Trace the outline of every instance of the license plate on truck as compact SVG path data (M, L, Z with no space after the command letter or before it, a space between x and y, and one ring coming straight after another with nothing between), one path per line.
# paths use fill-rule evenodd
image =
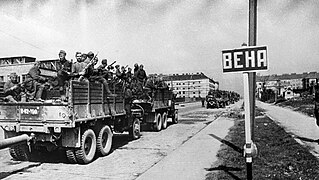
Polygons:
M35 115L35 116L39 115L40 107L34 107L30 108L20 108L20 111L21 115Z
M23 106L25 107L20 107L20 110L19 110L21 117L21 119L30 119L39 118L41 110L42 109L38 106Z

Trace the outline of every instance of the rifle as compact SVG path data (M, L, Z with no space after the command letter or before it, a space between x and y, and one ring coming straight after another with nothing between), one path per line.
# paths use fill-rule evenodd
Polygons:
M111 67L117 62L115 61L113 62L109 65L108 66L108 67L106 68Z
M83 69L83 70L80 72L84 74L80 76L78 80L78 81L82 81L84 77L84 76L86 73L89 67L94 63L95 59L99 52L98 51L95 55L90 61Z

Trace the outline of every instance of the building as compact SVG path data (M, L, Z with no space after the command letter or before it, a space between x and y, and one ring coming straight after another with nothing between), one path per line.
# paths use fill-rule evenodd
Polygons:
M37 59L33 57L23 56L18 56L16 57L10 57L0 58L0 82L4 82L8 80L9 73L10 74L14 72L18 75L19 79L18 78L19 82L25 81L24 80L29 70L33 67L36 60ZM38 60L42 63L40 63L41 74L44 76L54 76L56 75L56 71L60 68L59 66L58 59L55 59L51 60Z
M291 97L296 96L300 94L294 94L293 91L295 89L307 89L317 83L319 78L319 73L315 72L305 72L301 74L296 73L277 75L278 74L262 76L257 76L256 81L256 89L258 96L260 96L263 88L267 89L271 89L277 94L282 96L286 96L288 93ZM290 94L293 93L292 95Z
M174 92L175 93L176 93L178 98L193 98L204 97L208 94L209 90L217 90L219 85L219 83L208 77L202 73L198 73L194 74L190 73L185 73L187 74L181 74L165 75L164 74L163 79Z

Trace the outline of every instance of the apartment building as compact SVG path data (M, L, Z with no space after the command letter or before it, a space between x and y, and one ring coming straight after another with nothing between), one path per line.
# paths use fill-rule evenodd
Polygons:
M174 92L175 93L176 93L178 98L193 98L204 97L208 94L209 90L217 90L219 85L219 83L208 77L204 74L202 72L200 73L186 73L180 74L164 75L163 79Z

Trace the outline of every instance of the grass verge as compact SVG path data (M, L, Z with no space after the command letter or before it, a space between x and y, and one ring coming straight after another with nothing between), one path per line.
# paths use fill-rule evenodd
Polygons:
M305 114L312 117L315 115L313 115L314 111L314 104L313 97L309 96L310 97L303 97L293 98L283 102L278 103L277 105L283 107L288 107L295 111L297 111Z
M253 159L253 179L307 179L312 180L319 179L319 161L304 147L299 144L279 126L267 117L261 116L263 117L257 117L255 121L255 142L258 148L259 153L258 157ZM246 169L245 158L242 156L243 146L245 142L244 119L235 119L236 121L234 126L230 130L225 139L221 140L223 143L217 155L218 159L217 163L213 164L211 168L205 169L209 172L206 177L207 180L216 179L246 179Z

